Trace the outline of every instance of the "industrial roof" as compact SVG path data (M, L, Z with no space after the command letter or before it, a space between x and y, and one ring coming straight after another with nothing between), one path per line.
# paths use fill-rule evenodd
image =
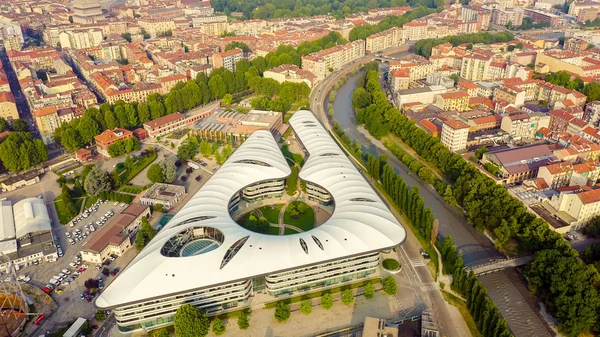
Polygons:
M338 146L311 112L302 110L295 113L289 121L298 139L304 146L309 155L299 175L301 179L315 183L329 191L335 202L335 208L331 217L319 226L309 231L291 235L281 236L262 234L249 231L237 224L232 218L228 209L230 199L244 187L262 181L285 178L292 172L269 130L255 131L157 235L105 290L96 301L97 306L103 308L116 307L161 297L183 293L213 285L251 278L393 247L403 242L407 233L379 197ZM212 227L222 232L224 239L219 247L205 254L183 257L167 257L161 254L161 248L172 237L188 228L200 226ZM246 239L234 256L223 265L224 258L230 248Z
M13 213L12 203L8 200L2 200L0 203L0 240L3 240L11 238L15 238L15 227Z
M15 221L16 237L21 238L27 234L42 231L51 231L51 223L47 209L43 199L39 198L26 198L14 204L13 209Z

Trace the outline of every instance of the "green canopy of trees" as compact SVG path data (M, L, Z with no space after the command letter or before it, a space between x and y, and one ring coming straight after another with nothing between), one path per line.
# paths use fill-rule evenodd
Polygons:
M414 3L413 7L418 7L399 16L389 16L384 19L375 25L362 25L355 27L350 31L349 36L350 41L354 41L360 39L364 39L369 36L394 27L401 27L405 24L411 21L428 15L440 11L443 7L444 0L408 0ZM438 6L441 2L442 6Z
M246 43L235 41L230 43L225 47L225 51L233 50L233 49L237 48L241 49L244 53L248 53L250 50L250 49Z
M414 46L414 52L419 55L428 58L431 56L431 51L434 46L448 42L450 42L454 47L464 43L475 44L480 43L487 44L510 41L514 39L514 35L509 32L504 32L492 33L484 32L482 33L478 33L454 36L448 36L442 39L426 39L417 41Z
M211 0L211 4L215 11L223 12L227 15L232 12L241 12L244 19L263 19L293 17L300 17L322 15L332 15L337 18L343 18L348 15L354 13L365 12L371 9L378 8L404 6L415 6L419 4L426 4L433 3L432 1L418 0L383 0L379 1L359 0L340 1L338 0L303 0L293 1L289 0L275 1L270 0L264 1L259 1L241 0L237 1L217 0ZM438 2L435 4L443 6L443 2Z
M139 140L135 137L123 141L119 140L112 144L108 147L108 151L109 155L114 158L133 151L139 149Z
M15 132L8 135L0 145L0 160L6 169L13 172L17 172L31 168L48 160L48 154L47 149L42 140L34 139L30 133L24 132Z
M288 320L291 314L290 311L289 304L286 303L282 301L276 302L276 306L274 314L275 319L280 323L285 321Z
M138 252L142 250L146 245L149 242L153 239L157 232L151 225L146 217L142 217L140 230L136 234L134 243L135 247Z
M238 326L241 330L245 330L249 328L249 315L248 310L243 310L238 317Z
M178 308L174 316L174 321L175 333L177 337L203 337L207 335L210 326L210 322L206 315L198 308L190 304L184 304Z
M551 26L550 22L548 21L543 21L538 23L534 23L532 18L528 17L524 17L521 25L519 26L513 26L509 27L509 29L514 30L520 30L539 29L546 28Z
M347 305L351 304L354 300L354 295L351 289L347 289L342 292L341 299L343 304Z
M328 310L332 308L333 306L333 297L331 293L327 292L325 293L323 293L321 297L321 305L324 309Z

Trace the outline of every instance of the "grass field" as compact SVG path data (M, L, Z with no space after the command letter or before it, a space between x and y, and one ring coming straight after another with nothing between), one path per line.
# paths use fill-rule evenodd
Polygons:
M59 220L62 224L66 224L73 219L67 215L65 211L65 206L62 201L62 196L58 195L54 200L54 204ZM72 189L71 194L73 197L76 210L79 211L83 202L84 191L80 187L76 187Z
M476 337L482 337L481 333L478 330L475 322L467 308L466 303L459 298L452 294L446 291L440 290L445 300L450 304L458 308L459 311L463 317L469 329L471 336Z
M296 166L292 166L291 169L292 173L290 175L286 180L286 191L289 196L293 196L296 192L297 188L297 182L299 170Z
M121 178L122 184L126 184L128 182L136 176L146 167L152 163L157 157L156 152L150 152L147 156L136 159L131 170L126 169L125 167L116 169L117 172Z
M288 228L286 227L284 230L284 235L296 234L300 232L295 231L294 229Z
M298 227L305 231L307 231L314 228L315 220L315 215L314 211L311 207L307 205L307 210L297 218L295 219L291 217L288 211L289 209L289 205L284 215L284 223L290 225ZM300 201L296 201L293 203L301 203Z
M264 206L258 209L269 222L272 223L277 224L279 220L279 214L283 205L284 204L278 204L274 205Z

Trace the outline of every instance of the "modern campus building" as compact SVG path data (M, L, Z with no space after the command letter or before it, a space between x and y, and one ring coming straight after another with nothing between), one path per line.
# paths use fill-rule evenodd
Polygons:
M330 218L315 228L305 232L282 236L256 233L245 229L233 220L231 213L237 209L240 198L246 198L250 187L254 188L253 198L267 197L273 193L283 193L284 184L278 184L292 173L270 130L256 130L165 226L156 236L104 291L95 302L97 307L103 309L113 308L119 329L124 332L142 329L148 330L173 323L174 312L183 304L194 304L210 315L252 306L253 294L264 293L274 297L284 294L315 291L343 283L376 276L381 251L396 247L406 239L406 232L387 207L310 111L299 111L289 120L297 139L304 148L306 160L299 174L301 180L326 192L334 208Z

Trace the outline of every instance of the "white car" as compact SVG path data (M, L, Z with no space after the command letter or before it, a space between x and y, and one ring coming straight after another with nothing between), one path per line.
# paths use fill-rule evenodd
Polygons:
M72 274L71 273L71 271L67 269L63 269L62 272L63 273L66 275Z
M93 232L95 231L95 227L92 225L90 225L89 229L92 233Z
M66 237L69 238L71 237L71 232L69 231L68 230L65 234Z
M116 202L112 205L117 206L119 205L119 202Z

